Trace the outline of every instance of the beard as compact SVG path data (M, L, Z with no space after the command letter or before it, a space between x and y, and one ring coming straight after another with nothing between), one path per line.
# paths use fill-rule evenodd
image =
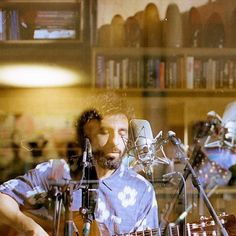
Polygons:
M114 170L119 168L121 164L122 160L121 155L120 158L116 159L117 158L108 158L104 156L102 152L97 151L97 152L94 153L96 163L101 167L105 169Z

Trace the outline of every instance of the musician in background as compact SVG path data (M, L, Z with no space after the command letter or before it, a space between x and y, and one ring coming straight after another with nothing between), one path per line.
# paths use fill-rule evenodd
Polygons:
M85 137L89 139L92 147L92 151L96 174L99 180L95 210L94 215L101 235L105 236L124 233L141 231L149 228L154 229L158 227L158 217L157 204L154 190L151 184L141 176L122 165L122 158L126 151L126 143L128 139L128 126L132 113L130 107L126 104L125 100L114 94L108 93L96 98L96 104L84 113L82 114L77 127L78 131L79 143L83 152L85 141ZM72 175L74 180L79 180L81 177L81 158L78 154L78 161L69 159L69 165L63 160L53 160L40 164L34 169L19 178L13 179L0 185L0 221L3 223L15 228L18 232L33 236L44 236L49 234L32 218L23 213L21 209L42 209L47 212L46 206L47 200L50 195L50 187L49 180L71 179ZM82 189L74 189L71 207L72 212L79 211L82 203L81 194ZM96 229L91 226L90 235L97 235Z

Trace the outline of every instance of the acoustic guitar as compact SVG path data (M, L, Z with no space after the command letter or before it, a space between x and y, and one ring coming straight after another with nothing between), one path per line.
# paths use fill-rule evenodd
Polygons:
M200 221L196 223L187 223L187 235L190 236L196 236L201 235L208 236L217 235L221 235L218 226L217 226L212 218L213 217L206 217L202 216L200 219ZM236 219L234 215L229 215L224 213L220 215L219 218L222 224L225 228L229 235L230 236L236 236Z
M186 230L187 236L202 236L202 235L206 236L219 235L220 232L215 223L211 217L201 217L199 222L191 223L187 223ZM222 224L225 228L230 236L236 236L236 219L234 215L229 215L224 213L218 216ZM158 228L153 229L148 229L131 233L124 233L113 235L112 236L162 236L162 230ZM74 222L78 230L77 234L74 233L75 236L78 235L83 235L82 231L84 222L80 213L78 212L73 212L73 218ZM52 222L37 218L33 215L32 218L44 228L48 232L50 236L52 236ZM18 233L12 229L5 226L3 231L0 230L0 234L6 236L25 236L22 234ZM97 225L96 221L93 221L91 225L90 236L102 236ZM168 235L171 236L179 236L180 234L178 225L174 225L169 228ZM64 224L61 225L59 236L64 236L64 232L63 228Z
M26 211L23 211L25 215L29 216L31 218L41 226L49 235L49 236L53 236L53 223L52 219L39 216L36 215ZM83 232L84 221L80 213L81 212L73 212L74 233L74 236L79 235L79 236L83 235L82 230ZM3 225L1 226L0 227L0 235L9 236L25 236L25 234L17 232L16 231L16 230L8 226L4 225ZM101 236L99 229L97 225L96 221L93 221L91 225L90 232L89 236ZM65 220L61 220L59 226L59 232L58 236L64 236L64 232Z

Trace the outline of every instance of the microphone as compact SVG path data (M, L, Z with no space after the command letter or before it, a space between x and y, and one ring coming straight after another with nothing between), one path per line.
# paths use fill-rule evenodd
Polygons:
M216 125L220 123L222 123L222 119L215 111L211 111L207 113L208 119L209 119L211 124L215 124Z
M207 113L207 117L209 130L208 131L208 135L204 143L204 147L208 148L217 147L221 148L223 146L224 140L224 132L221 132L225 130L224 129L222 122L222 118L214 111L211 111Z
M208 149L219 148L222 150L226 149L224 148L231 150L234 154L234 150L236 138L236 127L235 114L236 102L234 105L228 106L222 118L214 111L211 111L207 113L209 122L211 127L210 132L207 138L204 143L204 148Z
M92 147L89 139L87 137L85 141L86 141L87 156L88 158L86 159L90 160L92 157Z
M186 146L180 141L182 140L176 137L176 133L170 130L169 132L168 130L168 138L171 142L171 143L179 148L180 153L185 154L186 152Z
M176 145L180 145L181 144L181 140L176 137L176 133L172 131L168 131L168 137L173 144Z
M91 144L88 138L85 138L85 147L83 153L82 160L82 164L85 168L86 167L90 164L93 164L91 163L92 161L92 149Z
M150 175L153 172L152 167L159 164L165 164L170 165L170 160L166 156L164 150L163 145L167 143L163 136L161 130L154 139L152 131L150 124L147 120L137 119L132 119L130 122L131 145L131 148L128 149L128 154L135 157L136 161L135 166L132 167L136 171L140 171L141 168L145 173Z
M134 146L136 151L136 157L140 160L144 162L149 160L152 159L152 145L154 141L154 140L150 124L147 120L136 119L132 119L130 122L131 133L131 137L133 141Z

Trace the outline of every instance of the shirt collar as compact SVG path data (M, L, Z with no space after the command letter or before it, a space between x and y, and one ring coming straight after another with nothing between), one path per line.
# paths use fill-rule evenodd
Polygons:
M119 168L110 176L101 180L100 180L102 184L106 186L111 192L115 186L114 185L115 181L117 181L118 177L122 177L124 173L126 167L122 164L121 164Z

